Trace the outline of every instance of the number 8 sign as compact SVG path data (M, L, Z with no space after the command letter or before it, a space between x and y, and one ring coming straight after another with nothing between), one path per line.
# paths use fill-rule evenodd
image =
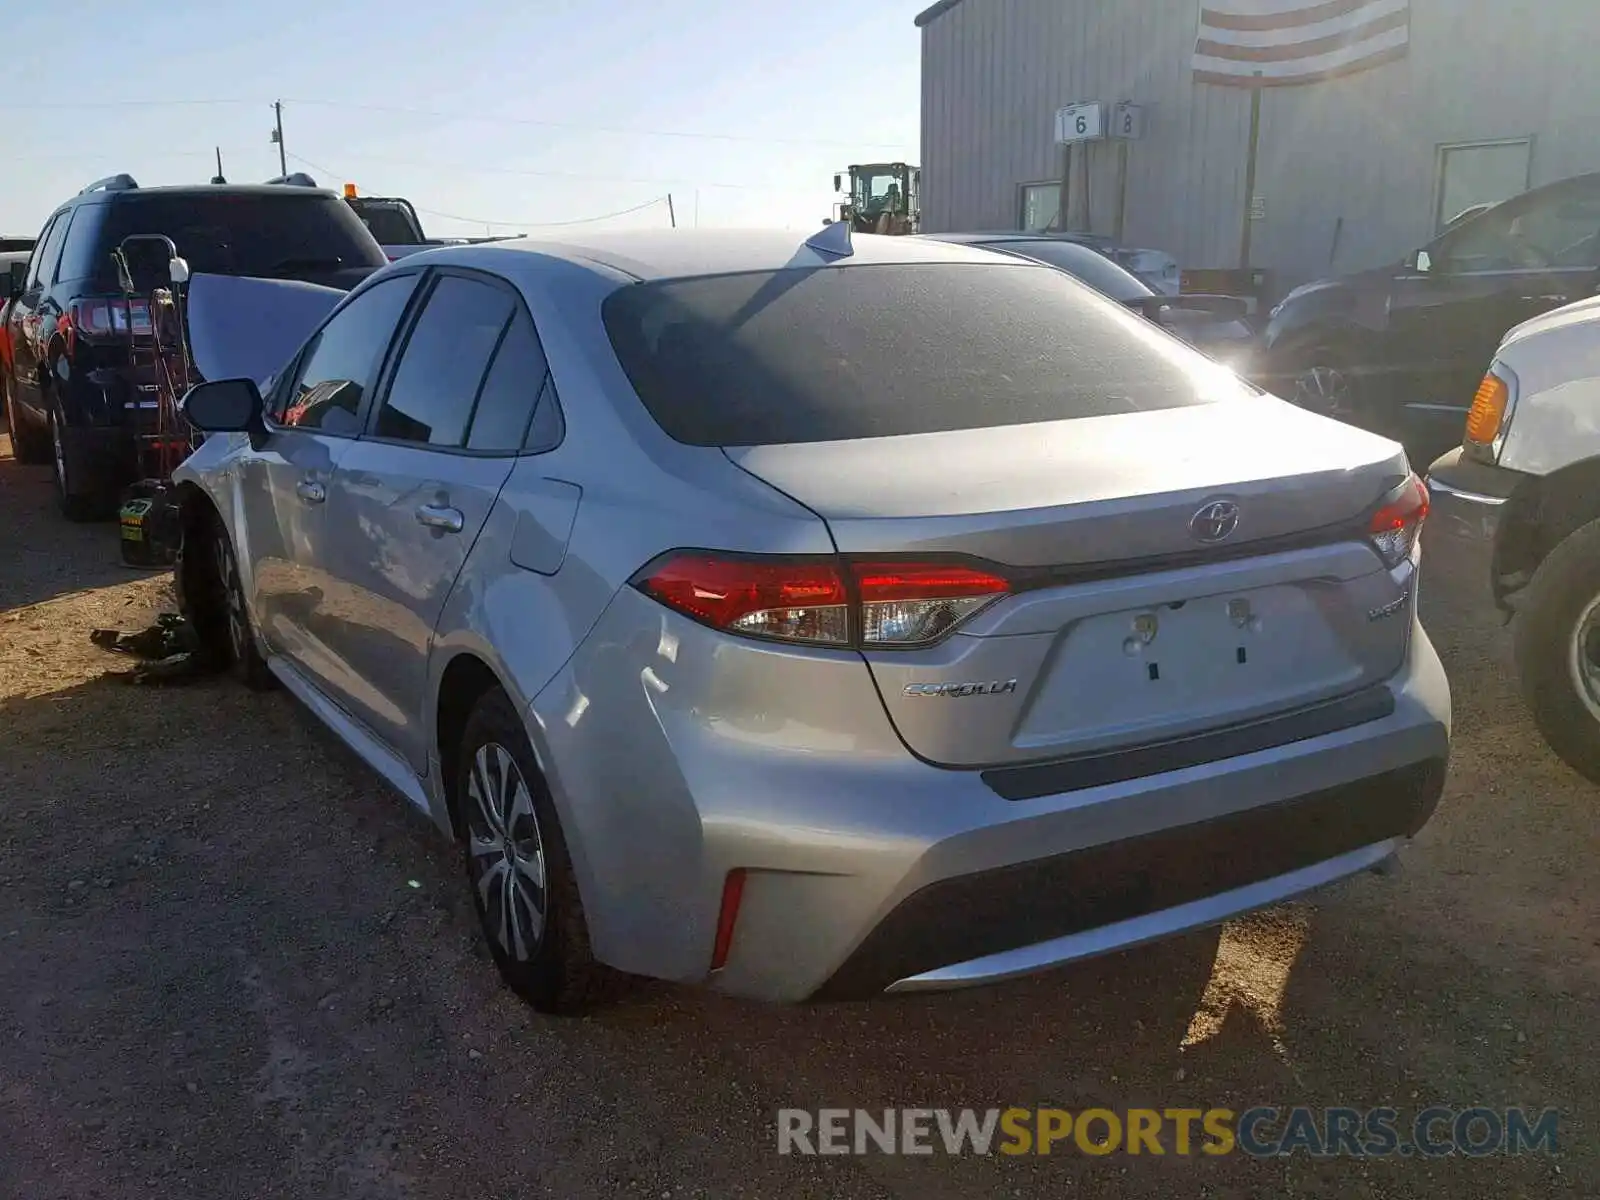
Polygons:
M1144 108L1140 105L1124 101L1115 105L1113 112L1112 128L1114 136L1121 139L1136 140L1142 138L1144 131Z

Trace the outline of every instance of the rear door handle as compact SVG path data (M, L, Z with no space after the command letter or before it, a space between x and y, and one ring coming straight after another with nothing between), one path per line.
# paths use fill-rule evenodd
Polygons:
M326 489L322 483L312 480L301 480L296 485L296 493L304 501L308 503L322 503L326 498Z
M458 534L464 529L465 518L462 512L454 508L438 505L427 504L416 508L416 520L425 527Z

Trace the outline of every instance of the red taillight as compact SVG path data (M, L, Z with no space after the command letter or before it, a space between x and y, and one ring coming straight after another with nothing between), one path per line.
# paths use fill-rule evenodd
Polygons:
M636 584L655 599L708 625L733 632L792 641L842 645L849 642L848 601L843 578L835 560L743 559L693 553L674 554L648 567Z
M80 336L90 340L125 339L135 335L148 335L151 331L150 305L144 300L95 299L74 301L68 308L69 326L74 336Z
M714 971L723 969L729 956L745 883L746 873L742 867L727 872L720 906L710 969Z
M902 647L932 644L1010 590L1007 581L994 573L960 564L886 561L855 562L840 559L724 556L700 552L680 552L663 557L643 570L634 582L645 594L705 624L734 633L785 641L835 646Z
M1429 499L1425 484L1414 474L1372 515L1368 535L1387 566L1395 567L1411 554L1429 509Z

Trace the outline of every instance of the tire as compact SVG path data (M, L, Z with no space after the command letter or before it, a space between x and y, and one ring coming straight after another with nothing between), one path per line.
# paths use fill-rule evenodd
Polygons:
M12 395L14 385L9 375L0 376L0 391L3 391L4 413L15 459L20 463L36 465L49 461L50 453L48 438L42 436L37 429L29 427L18 418L18 410Z
M1513 625L1515 655L1522 693L1541 735L1562 760L1589 780L1600 784L1600 520L1581 528L1556 546L1536 571L1516 609ZM1588 686L1584 685L1583 662L1592 661L1597 665Z
M182 597L181 606L212 661L249 689L263 692L277 687L277 681L257 648L230 539L219 517L211 510L196 517L196 524L186 529L176 576Z
M567 1015L582 1013L609 998L618 984L618 975L597 963L591 952L586 923L564 834L521 719L505 694L496 687L479 699L465 723L451 792L460 829L464 870L481 931L506 985L539 1012Z
M56 409L52 407L49 413L49 438L53 471L60 511L71 522L88 522L106 517L107 502L103 492L85 486L71 470L67 447L72 443L73 435L71 428L63 425Z

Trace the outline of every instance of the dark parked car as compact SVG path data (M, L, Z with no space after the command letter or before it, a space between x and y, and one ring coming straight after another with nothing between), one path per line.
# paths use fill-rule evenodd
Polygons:
M1175 296L1163 294L1101 252L1073 238L1043 235L992 233L945 233L925 235L931 239L977 246L1022 257L1063 270L1104 295L1135 310L1205 352L1243 373L1256 335L1245 320L1247 305L1241 298L1218 296Z
M147 301L125 297L113 253L130 237L158 234L170 239L195 273L294 279L347 289L388 262L379 245L337 193L309 188L235 185L140 188L130 176L118 175L94 183L52 213L21 277L10 286L5 331L11 362L0 378L15 455L25 462L53 461L62 510L70 519L92 519L109 511L121 486L132 480L137 466L135 434L155 420L153 367L134 366L133 346L151 335ZM145 296L162 280L166 263L144 262L131 253L129 261L137 294Z
M1459 221L1402 262L1297 288L1273 309L1265 335L1262 371L1256 381L1300 404L1391 436L1405 444L1414 462L1428 462L1459 443L1474 394L1504 333L1531 317L1594 293L1600 280L1600 173L1568 179L1518 196Z

